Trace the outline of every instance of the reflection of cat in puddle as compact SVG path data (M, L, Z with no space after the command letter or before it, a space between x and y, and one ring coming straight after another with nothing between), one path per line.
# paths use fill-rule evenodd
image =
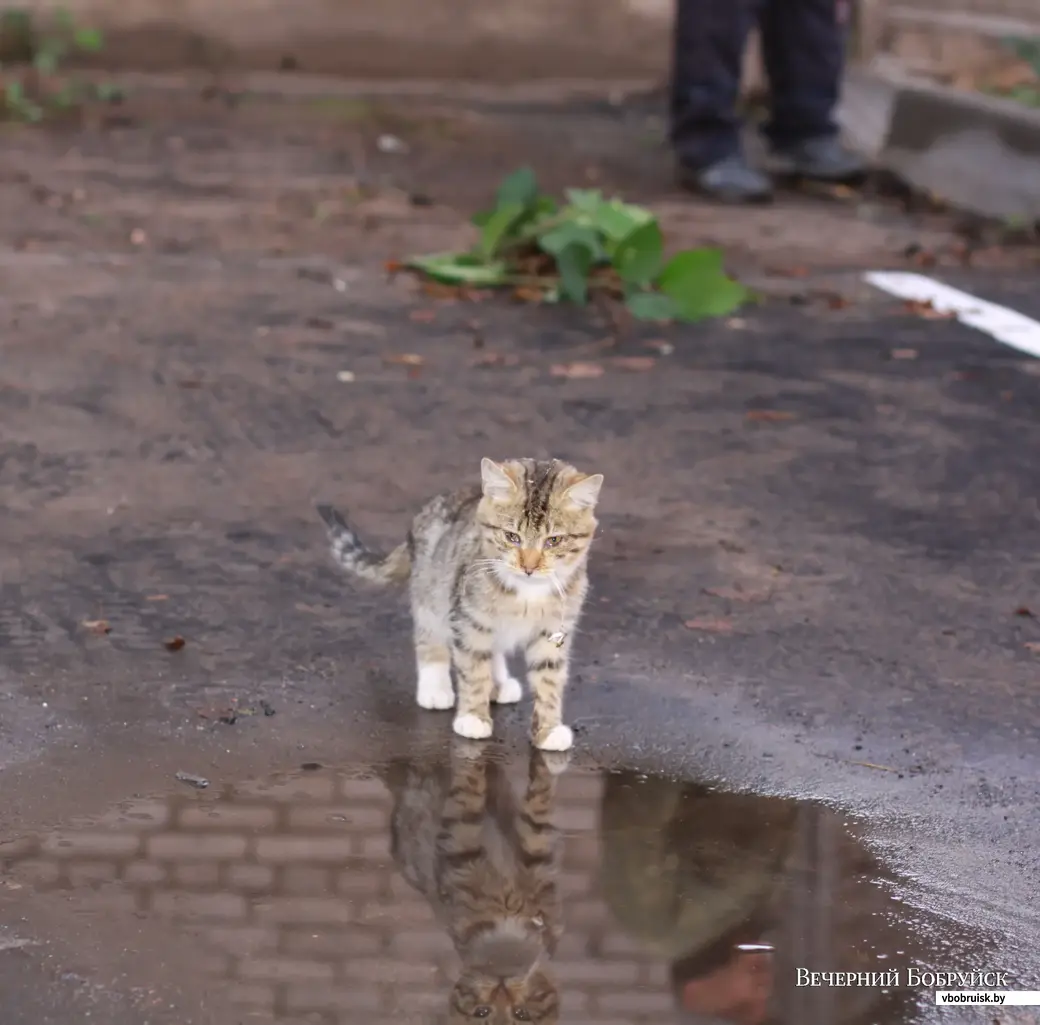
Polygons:
M551 822L556 776L567 765L565 756L532 752L528 783L522 798L517 797L503 768L474 744L459 742L449 758L394 762L385 777L394 799L391 827L392 854L404 878L426 898L451 938L463 967L450 993L448 1021L529 1022L557 1023L560 996L543 963L554 953L562 928L556 879L560 836Z

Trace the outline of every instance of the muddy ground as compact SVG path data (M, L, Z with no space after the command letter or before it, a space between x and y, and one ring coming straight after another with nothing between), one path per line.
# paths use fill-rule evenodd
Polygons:
M1037 923L1025 912L1037 890L1038 661L1037 518L1038 364L952 323L918 317L860 284L864 268L928 266L951 281L1035 315L1035 251L966 240L953 217L873 194L789 195L766 211L724 211L673 193L653 103L569 103L204 95L188 90L140 93L82 128L5 128L0 188L0 447L0 575L0 754L4 834L14 842L106 811L115 801L168 792L179 769L230 782L311 763L359 768L419 744L440 743L448 720L413 713L406 613L399 598L352 586L330 566L313 501L342 504L375 543L396 542L422 498L473 476L481 455L555 455L607 474L590 603L570 701L579 768L630 767L820 801L864 815L865 840L911 882L908 901L988 936L971 968L1025 971ZM690 328L634 329L620 337L597 312L433 301L410 278L386 276L385 260L466 244L468 214L488 200L502 174L529 162L550 188L592 183L655 206L674 245L717 243L767 300L735 317ZM42 898L26 880L0 893L0 915L17 935L60 945L7 951L7 1021L66 1021L81 999L160 990L191 974L182 942L152 931L149 966L130 956L123 920L81 916L74 897ZM522 752L524 707L501 714L503 750ZM552 370L579 360L602 364L603 376L573 380ZM205 1000L177 1020L227 1022ZM105 1020L145 1021L132 999ZM648 368L628 371L616 356L653 355ZM54 980L73 961L77 967L68 996ZM388 134L407 150L384 153Z

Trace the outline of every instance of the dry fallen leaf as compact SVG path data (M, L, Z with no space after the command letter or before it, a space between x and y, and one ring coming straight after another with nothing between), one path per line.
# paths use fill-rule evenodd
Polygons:
M587 362L574 362L566 364L554 364L550 370L552 376L578 379L585 378L596 378L602 376L605 368L599 364Z
M704 594L726 600L746 602L754 602L764 600L769 596L769 592L762 590L745 591L737 587L704 588Z
M186 644L184 637L177 635L172 638L165 641L164 645L170 652L181 650Z
M110 624L105 620L90 620L82 622L82 626L92 633L99 635L108 635L111 631Z
M863 767L874 770L895 773L901 773L898 768L881 764L865 761L856 760L852 761L848 761L848 764Z
M431 323L436 317L436 311L431 309L421 309L411 311L409 318L412 322L419 323Z
M1040 654L1040 642L1026 642L1024 646L1027 650L1033 653Z
M647 356L618 356L610 359L611 365L620 369L635 372L643 372L651 370L656 366L656 358Z
M1035 86L1038 81L1037 71L1031 63L1023 60L1017 60L984 76L983 86L1000 91L1010 91L1020 86ZM968 87L977 92L980 83L969 76L970 81Z
M423 365L424 361L422 355L411 353L403 353L389 355L384 357L384 362L391 364L405 365L415 367Z
M692 631L716 633L721 634L729 634L733 632L733 628L732 624L729 620L718 618L698 618L684 621L684 627Z
M527 286L519 286L514 289L512 294L514 299L521 302L536 304L540 304L544 299L546 294L544 289Z
M506 354L491 352L486 352L471 361L471 366L478 367L515 366L519 364L519 357L514 354Z
M946 320L955 318L957 314L953 311L941 311L935 308L930 300L906 300L903 304L903 308L906 312L911 313L926 319L942 319Z
M749 410L745 415L745 419L752 422L781 422L795 420L795 414L786 411L766 409L757 409L755 410Z
M212 706L196 709L196 714L200 717L205 719L219 721L224 723L233 725L235 720L240 712L233 704L226 706Z
M911 348L901 348L891 350L890 355L893 360L915 360L918 356L918 350Z

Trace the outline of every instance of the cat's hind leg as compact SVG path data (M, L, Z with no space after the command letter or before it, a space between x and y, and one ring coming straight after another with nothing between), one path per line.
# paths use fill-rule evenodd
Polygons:
M455 705L455 695L451 674L451 653L449 643L449 629L432 610L413 607L414 637L417 671L417 684L416 699L419 706L428 710L447 710Z

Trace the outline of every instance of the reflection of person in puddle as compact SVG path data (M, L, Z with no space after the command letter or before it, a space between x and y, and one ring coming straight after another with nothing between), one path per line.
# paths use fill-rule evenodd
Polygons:
M682 1021L762 1025L770 1015L775 975L771 940L778 880L791 847L796 811L793 802L772 801L754 796L713 792L699 785L645 777L626 772L606 774L602 809L603 853L602 884L604 896L619 924L643 947L668 959L676 1007Z
M519 802L502 767L475 743L456 742L450 758L395 762L385 778L395 800L390 829L393 856L404 878L426 898L450 935L463 967L449 997L449 1021L528 1022L556 1023L559 1011L559 991L542 963L553 954L562 929L556 880L560 837L551 823L556 773L566 767L566 757L532 752L528 785Z
M699 784L624 773L606 774L601 813L602 847L602 892L617 922L641 948L668 960L678 1019L682 1023L757 1025L783 1020L849 1025L908 1020L915 995L909 988L844 990L831 1005L833 991L796 989L797 966L813 970L879 970L894 964L877 960L878 951L911 947L903 929L891 921L888 893L874 884L882 869L868 849L827 811L801 807L793 800L715 791ZM825 887L816 873L827 876Z

